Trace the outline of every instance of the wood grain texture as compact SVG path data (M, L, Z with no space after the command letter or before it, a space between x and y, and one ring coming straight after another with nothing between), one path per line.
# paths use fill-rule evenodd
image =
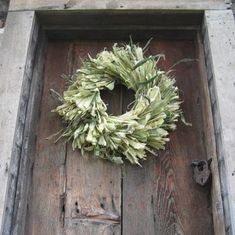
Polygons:
M168 0L167 2L162 0L149 0L144 2L141 0L131 1L133 0L118 0L120 1L112 0L95 0L97 1L89 0L82 1L76 0L52 0L54 1L48 0L12 0L10 3L10 10L57 10L61 9L65 10L84 9L117 9L121 10L130 9L177 9L175 10L182 9L227 9L230 5L229 1L219 0L205 0L207 1L199 0L190 1L184 0L185 1L175 0Z
M121 229L120 225L121 207L121 169L109 163L99 160L92 159L91 156L82 158L79 151L73 151L69 145L68 147L62 142L55 145L52 140L46 140L47 137L56 132L62 128L60 120L56 114L49 112L55 107L57 103L49 93L49 89L52 88L61 93L64 88L64 82L59 78L62 73L69 74L79 66L81 59L89 53L94 54L111 43L81 43L76 44L72 43L55 43L50 45L48 50L44 75L44 86L41 107L41 114L39 124L39 130L37 144L37 151L33 168L31 195L27 217L26 234L97 234L120 234ZM118 112L120 102L120 91L117 90L115 97L110 104L110 112ZM111 94L114 98L114 93L103 94L105 100L109 101Z
M121 171L120 167L115 166L111 163L96 159L90 155L82 157L80 151L74 151L71 149L71 145L68 145L66 164L66 191L65 214L65 234L69 235L76 234L100 234L109 235L113 234L117 235L121 233L120 216L121 218ZM88 53L92 56L94 56L105 47L109 46L111 43L99 42L79 42L74 44L74 49L73 54L74 62L73 69L76 70L81 64L81 59L86 58ZM121 96L120 89L113 92L115 93L107 92L103 94L104 101L109 103L109 112L116 114L121 113Z
M193 127L188 127L179 122L177 130L170 134L171 141L167 145L166 150L161 152L158 158L154 157L148 161L143 163L143 168L138 168L131 166L126 166L126 172L123 179L123 234L190 234L194 235L201 234L206 235L213 234L213 227L211 215L210 195L210 187L202 188L195 183L192 178L192 169L189 167L193 159L207 159L203 136L204 128L203 130L202 108L199 83L200 74L198 69L196 63L185 63L178 65L174 72L181 95L181 97L184 101L182 105L187 121L191 122ZM166 61L162 62L161 67L167 69L173 64L183 58L196 58L195 49L195 43L192 41L153 41L150 48L149 53L154 54L161 52L165 53L166 57Z
M48 37L57 40L94 40L94 34L95 36L95 40L103 40L105 34L105 40L112 40L110 41L123 40L128 41L130 35L139 40L147 40L151 37L163 38L186 39L190 38L193 39L195 35L195 29L199 29L202 23L203 17L203 10L193 11L180 11L158 10L151 9L147 10L142 9L136 10L131 9L123 11L116 10L87 10L65 11L62 10L54 11L52 15L50 11L37 11L37 16L47 33Z
M149 234L170 235L177 234L208 235L213 234L212 210L210 196L210 185L204 188L197 186L192 177L191 161L195 159L207 159L214 150L205 146L205 144L210 144L210 135L214 134L206 129L207 122L203 113L208 107L209 103L202 100L206 93L201 87L202 83L201 79L202 75L197 62L178 65L174 73L180 90L181 98L185 101L182 105L187 120L194 126L188 127L179 122L177 130L171 134L171 141L166 145L166 150L159 153L159 157L153 157L143 163L142 168L126 164L121 174L121 169L107 162L95 159L88 155L82 157L78 151L73 151L68 143L66 147L63 142L54 145L52 141L44 139L61 128L59 117L49 111L58 104L49 96L49 87L61 92L65 85L59 78L60 74L65 73L69 74L80 65L80 58L84 58L89 52L92 56L105 47L110 47L111 42L99 41L55 42L49 42L44 77L44 90L41 106L41 113L37 145L37 152L33 169L31 195L28 212L28 222L26 227L27 235L54 234L78 235L121 234L136 235ZM149 54L165 53L167 59L159 65L166 70L173 64L183 58L198 58L196 41L153 40L149 50ZM109 113L118 114L126 111L126 108L133 98L133 93L118 86L112 93L106 92L102 94L103 99L109 104Z
M216 150L216 146L214 129L212 112L211 105L213 101L210 101L210 95L208 85L208 80L210 75L210 71L208 74L208 79L207 78L205 60L202 58L205 58L204 53L202 39L199 34L196 46L197 48L198 68L200 72L199 82L200 92L200 100L202 109L203 129L204 129L203 133L204 145L206 150L206 154L208 158L212 158L211 170L212 172L211 200L214 230L214 235L224 235L226 230L225 226L224 213L221 188L220 181L220 176L218 164L218 160Z
M37 125L39 121L39 111L42 93L42 78L45 55L46 44L46 40L45 36L41 31L38 41L36 52L37 56L34 63L33 67L32 84L31 84L29 100L27 107L27 112L24 130L24 137L23 141L21 154L20 158L16 189L12 222L11 228L9 230L9 234L16 235L21 234L25 234L24 230L25 228L26 219L27 203L28 203L31 177L32 169L36 147L37 131ZM3 234L7 234L6 232Z
M64 88L64 82L60 77L62 73L68 73L69 71L70 52L68 43L58 43L48 48L46 63L48 66L45 67L44 78L44 85L42 97L39 123L35 159L33 165L31 191L31 199L29 202L26 223L26 230L25 234L29 235L34 234L62 234L62 228L61 217L62 213L60 199L64 192L64 181L65 175L64 175L66 151L65 143L61 142L55 145L52 140L45 139L62 128L62 124L55 113L51 113L51 111L59 102L49 93L50 87L61 93Z

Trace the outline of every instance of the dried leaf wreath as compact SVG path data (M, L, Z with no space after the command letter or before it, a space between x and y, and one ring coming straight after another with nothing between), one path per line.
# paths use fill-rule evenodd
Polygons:
M61 98L62 104L53 111L58 113L67 124L64 131L61 136L71 140L73 149L81 149L82 154L87 151L100 158L109 160L117 164L122 164L126 158L133 164L140 164L140 160L146 159L148 151L154 155L156 150L164 149L164 145L169 140L168 133L176 128L176 121L182 113L180 105L178 90L175 84L175 80L169 75L170 71L166 72L159 69L157 66L159 60L165 56L161 54L146 57L144 53L148 45L143 48L136 44L130 43L130 45L120 45L114 44L111 51L104 50L93 58L89 56L83 63L81 67L70 77L70 85ZM116 83L120 83L135 92L135 100L131 109L122 115L116 116L110 115L106 112L107 108L100 95L100 91L106 89L113 90Z

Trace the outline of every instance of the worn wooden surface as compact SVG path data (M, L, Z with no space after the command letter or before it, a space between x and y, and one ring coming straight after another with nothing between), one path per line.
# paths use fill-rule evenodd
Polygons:
M62 230L62 227L60 222L62 214L60 199L64 192L64 174L66 151L66 147L64 143L53 144L53 140L47 140L46 138L52 134L51 129L52 126L55 132L56 132L62 128L61 122L57 118L56 114L51 113L51 109L57 105L57 101L51 97L49 90L50 88L55 87L58 92L62 92L64 85L62 80L57 81L62 73L69 73L68 55L69 49L69 44L59 44L49 47L46 61L50 61L50 65L45 67L44 83L44 87L42 95L39 124L38 130L35 160L33 164L32 181L30 197L33 199L28 204L29 210L27 211L26 230L25 234L29 235L34 234L61 234ZM54 79L50 79L53 75Z
M82 157L79 151L73 151L70 144L68 144L66 162L66 185L65 192L66 196L65 203L65 216L64 220L65 234L69 235L84 234L100 234L109 235L113 234L117 235L121 234L121 227L120 222L121 218L121 169L118 167L106 162L95 159L90 156ZM74 59L73 70L74 70L81 65L81 58L86 57L88 53L93 56L105 47L109 46L110 43L82 42L72 44L74 49L72 53ZM116 114L121 113L121 98L120 89L117 89L112 95L111 101L109 93L103 94L105 100L109 101L109 112Z
M203 112L208 108L209 103L201 99L207 95L201 87L203 77L197 63L189 63L178 65L175 75L177 79L177 84L181 91L181 96L184 101L182 105L187 120L192 123L193 127L187 127L179 122L177 131L171 133L171 141L167 146L165 151L160 152L159 157L150 159L143 163L143 168L125 165L121 175L121 169L103 161L92 159L90 155L82 158L79 151L72 152L69 142L66 146L62 141L55 145L52 140L44 139L59 130L63 126L56 114L49 111L58 104L49 94L49 89L53 88L61 93L64 84L59 75L63 73L70 73L80 65L79 57L84 58L88 53L95 54L105 46L110 47L110 42L101 41L97 42L92 41L88 42L81 41L73 42L49 42L44 75L44 87L40 114L39 129L37 141L37 151L32 173L32 183L27 218L26 234L65 234L69 235L82 234L131 234L135 235L150 234L199 234L206 235L213 234L212 211L210 196L210 186L202 188L195 183L192 178L192 170L190 166L191 161L195 159L206 159L211 156L204 143L209 143L213 130L205 134L207 130ZM194 41L170 41L154 40L149 51L152 55L163 51L168 59L160 65L166 69L173 63L185 57L195 58L198 56L196 52L197 48ZM113 94L108 92L102 95L109 104L109 112L116 114L126 111L126 106L130 102L132 94L124 88L117 88Z
M232 11L206 11L205 16L204 32L207 66L210 76L208 76L214 122L215 135L216 139L216 147L218 158L221 181L222 194L224 205L226 228L226 234L235 234L235 183L234 179L235 175L235 163L234 159L235 145L235 126L234 122L235 108L235 94L234 90L235 86L234 69L235 63L235 59L234 55L235 51L235 25Z
M105 34L107 40L128 40L131 34L134 38L143 39L154 37L160 38L189 39L193 39L195 35L195 29L199 29L203 19L203 10L191 11L181 11L155 10L151 9L147 10L141 10L127 10L123 11L111 10L108 11L104 10L86 10L66 11L62 10L52 11L38 11L37 16L40 22L50 39L71 40L93 40L95 35L96 40L102 40Z
M195 159L207 159L206 150L204 144L203 134L206 130L204 130L202 112L204 103L201 99L200 74L196 63L185 63L187 64L178 65L174 74L177 79L177 84L181 91L181 96L184 101L182 105L187 120L192 123L192 127L187 127L180 123L178 125L178 129L170 135L171 141L167 146L165 151L161 152L158 158L153 159L148 162L144 163L143 168L138 168L131 166L126 166L126 175L123 179L123 233L128 234L131 230L131 234L213 234L209 193L208 188L201 188L195 184L191 176L190 162ZM155 42L150 49L150 54L155 54L161 52L165 52L167 60L161 64L166 70L172 64L182 58L196 58L195 45L193 42L169 42Z
M203 128L204 130L202 135L204 143L206 153L207 157L212 159L211 168L212 174L211 198L213 219L214 231L215 235L225 235L225 227L224 212L222 196L220 180L220 176L218 164L218 160L216 151L214 129L212 111L211 107L209 88L208 87L207 72L210 69L206 70L204 49L203 40L198 34L197 41L198 39L197 48L198 67L201 75L199 80L200 94L200 98L202 110ZM208 73L208 76L210 76L210 73Z
M18 168L18 164L20 157L22 142L24 125L26 116L26 111L28 100L28 96L32 71L31 66L33 61L32 57L35 47L35 39L37 35L36 31L33 37L32 33L35 29L34 12L27 11L29 12L13 12L9 13L2 42L0 61L0 134L1 132L0 143L1 148L0 155L1 162L0 167L0 219L1 223L4 215L4 222L9 227L10 225L9 216L11 216L12 210L12 205L15 195L15 186L17 178ZM7 182L9 191L7 195ZM7 202L4 200L7 198ZM6 206L4 211L5 204Z
M78 0L27 0L29 1L21 0L11 0L10 5L10 10L56 10L60 9L67 10L72 9L70 10L81 9L119 9L123 10L128 9L185 9L226 9L231 5L229 0L223 1L225 0L197 0L191 1L183 0L185 1L179 0L168 0L167 2L163 0L149 0L144 2L141 0L131 1L133 0L95 0L97 1L89 0L80 1Z
M146 10L143 9L135 10L132 9L123 11L113 10L101 10L85 10L67 11L61 10L53 11L53 13L49 11L38 11L37 14L39 18L41 23L45 29L55 30L58 29L79 29L88 30L92 28L95 30L109 29L118 30L117 28L125 29L129 28L129 30L134 29L144 30L152 28L153 29L159 28L164 29L179 29L181 26L181 29L187 29L191 28L200 27L203 17L203 10L189 11L184 11L156 10L152 9Z
M22 149L19 164L19 168L18 173L16 190L14 203L14 207L11 227L8 232L4 231L4 235L10 234L12 235L25 234L24 230L26 221L26 213L28 205L29 193L29 187L31 184L31 177L33 166L36 145L35 145L37 137L37 126L39 118L39 109L41 100L43 83L42 82L42 76L44 63L45 59L46 39L44 34L40 31L36 52L37 56L35 59L33 66L32 83L30 89L29 100L27 108L27 113L24 130L24 136L22 145Z

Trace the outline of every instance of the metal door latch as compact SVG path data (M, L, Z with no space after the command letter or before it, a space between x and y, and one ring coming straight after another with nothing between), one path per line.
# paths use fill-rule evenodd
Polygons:
M208 160L196 160L192 161L191 165L193 168L193 178L197 184L203 186L207 183L210 178L211 174L211 170L210 167L212 160L212 158Z

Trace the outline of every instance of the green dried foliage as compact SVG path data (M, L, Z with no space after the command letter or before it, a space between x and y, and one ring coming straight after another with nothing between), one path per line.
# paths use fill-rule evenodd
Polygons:
M81 149L82 154L85 152L92 152L92 155L109 160L117 164L122 164L126 158L133 164L140 164L140 160L145 160L147 156L147 151L154 155L156 150L164 149L164 145L169 141L168 133L176 128L176 122L182 114L179 97L178 90L175 84L175 80L169 76L169 72L161 71L157 65L160 59L164 57L162 54L146 57L142 48L131 43L131 45L125 45L121 46L114 44L111 51L104 50L94 58L88 57L82 65L70 79L70 85L67 90L63 92L62 104L53 111L58 113L67 124L62 136L72 141L72 145L73 149ZM100 91L104 89L113 90L116 83L121 83L129 89L132 89L135 93L135 100L131 109L123 114L118 116L108 115L106 105L101 98Z

